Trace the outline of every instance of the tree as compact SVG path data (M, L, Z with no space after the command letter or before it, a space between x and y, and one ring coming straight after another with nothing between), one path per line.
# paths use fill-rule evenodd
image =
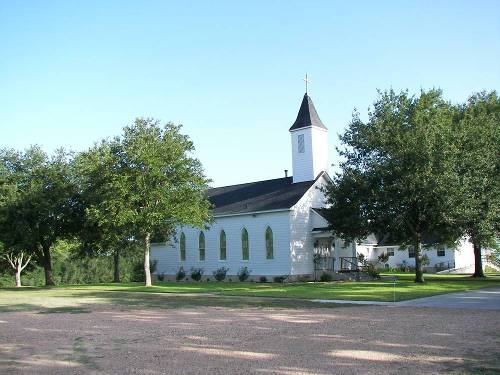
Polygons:
M104 228L125 228L124 233L129 233L131 238L143 243L145 286L151 286L150 259L150 244L152 236L161 236L165 241L173 235L177 226L184 225L203 227L210 219L209 210L210 204L205 196L208 181L204 175L201 163L191 155L194 150L192 141L180 132L181 127L171 123L161 126L159 120L138 118L133 124L124 128L122 135L87 152L85 156L85 174L102 177L88 180L95 195L101 195L104 199L94 201L87 209L87 216Z
M21 278L21 273L28 265L31 259L31 255L26 255L24 251L16 249L6 249L0 241L0 258L2 258L14 269L15 277L15 287L22 287Z
M451 141L455 111L452 106L443 100L439 90L422 91L418 97L409 96L407 92L396 93L391 90L380 94L365 124L356 111L347 130L340 138L344 146L339 152L345 159L341 165L341 172L334 177L332 185L325 190L328 207L327 214L332 230L339 237L352 241L363 238L370 233L383 234L404 246L413 246L415 250L415 282L423 283L422 256L422 244L430 245L439 242L454 242L460 235L453 226L450 217L455 208L453 196L448 194L450 189L457 186L453 165L456 159L456 145ZM440 234L431 241L424 238L435 234Z
M120 257L125 250L130 250L138 245L132 236L132 228L121 218L122 207L121 202L114 200L116 192L116 184L113 179L120 176L114 175L116 166L119 165L119 142L104 140L89 150L78 155L76 162L83 204L85 208L85 218L79 234L81 241L80 253L84 255L101 256L113 256L113 282L120 282Z
M81 217L81 206L71 164L71 154L61 150L56 151L51 158L38 147L34 146L23 152L17 152L13 150L0 150L0 240L9 248L14 247L35 255L36 259L45 269L45 285L54 285L51 255L51 247L59 239L72 236L79 225L79 221Z
M455 220L462 229L465 235L469 237L473 245L475 262L475 269L473 277L484 277L482 265L481 249L485 247L496 247L500 229L500 99L496 92L481 92L470 97L467 103L460 107L459 117L457 123L457 142L460 152L459 162L455 165L460 179L457 200L459 208Z

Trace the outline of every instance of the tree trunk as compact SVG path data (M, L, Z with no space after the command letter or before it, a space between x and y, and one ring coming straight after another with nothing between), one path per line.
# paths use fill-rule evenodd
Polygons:
M150 238L151 234L148 232L145 237L144 250L144 270L145 282L145 286L150 286L152 285L151 281L150 262Z
M113 256L114 260L114 273L113 282L116 283L120 283L120 271L119 267L120 255L118 248L117 251L116 249Z
M481 247L477 240L473 238L472 240L474 253L474 261L475 259L474 266L474 273L471 277L485 277L483 270L482 263Z
M51 261L50 246L44 246L43 248L42 246L43 256L42 261L44 269L45 275L45 286L54 286L55 284L53 277L53 273Z
M16 287L20 287L22 286L21 281L21 267L22 265L18 263L16 266L15 275L15 285Z
M422 264L422 259L421 240L421 236L422 235L418 234L415 237L414 249L415 251L415 282L418 283L424 283L423 271Z

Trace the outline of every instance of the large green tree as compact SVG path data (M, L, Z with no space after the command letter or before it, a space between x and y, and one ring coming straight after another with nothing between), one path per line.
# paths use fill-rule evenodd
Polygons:
M459 193L457 200L459 209L455 220L462 229L465 235L470 238L473 245L475 261L475 268L474 277L483 277L481 249L485 247L496 247L500 229L500 99L496 92L483 92L471 96L465 105L460 107L456 131L456 141L460 150L460 158L456 164L459 177L459 190L452 190Z
M329 207L327 212L332 229L337 236L349 240L358 240L370 233L385 234L394 242L414 247L416 268L415 282L423 282L422 259L422 245L438 242L452 242L461 235L452 224L451 218L455 208L455 201L447 192L457 184L453 166L456 159L457 149L455 144L451 141L455 109L443 99L439 90L422 91L419 96L409 96L407 92L396 93L391 90L380 94L369 114L368 122L363 122L356 111L347 130L341 137L343 146L339 151L344 160L341 165L341 171L334 179L333 184L326 189L326 196ZM433 240L429 242L430 235L440 234Z
M63 150L57 150L51 158L37 146L28 149L24 152L19 152L12 150L0 150L0 239L7 248L16 248L35 255L37 262L43 266L45 273L45 285L55 285L52 271L51 248L57 240L74 235L80 223L82 209L71 161L73 155Z
M122 207L122 202L116 200L116 189L122 182L118 181L123 177L116 174L116 168L120 162L120 143L116 141L103 140L89 150L78 155L76 162L80 187L82 196L82 201L85 207L85 218L79 234L81 244L79 253L83 256L112 256L114 269L113 276L113 282L120 282L120 257L135 244L132 234L132 228L121 215Z
M143 241L145 285L151 285L150 262L150 243L153 236L160 236L165 240L170 239L178 225L188 225L201 227L210 220L209 203L205 196L208 183L199 160L193 157L194 146L189 137L181 133L181 127L170 122L162 126L158 120L138 118L133 124L124 128L121 136L96 146L82 156L84 173L89 176L87 188L95 198L101 195L102 199L89 199L90 204L86 210L88 218L99 225L105 235L122 237L127 233L133 239Z

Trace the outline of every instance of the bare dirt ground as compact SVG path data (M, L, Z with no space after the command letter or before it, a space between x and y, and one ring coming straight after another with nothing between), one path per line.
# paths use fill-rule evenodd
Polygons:
M76 308L42 309L0 310L0 374L236 374L430 374L443 373L466 374L500 374L500 311L420 308L380 306L335 306L327 308L303 307L295 308L232 306L219 307L208 304L197 306L182 304L177 307L142 306L138 304L83 304ZM176 297L162 296L165 301Z

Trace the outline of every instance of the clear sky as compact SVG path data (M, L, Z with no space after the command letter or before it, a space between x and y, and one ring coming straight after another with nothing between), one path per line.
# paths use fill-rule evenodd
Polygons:
M37 143L49 152L61 146L77 151L83 150L101 138L116 135L137 116L147 116L184 124L184 130L195 142L197 155L216 186L281 177L285 168L291 170L291 153L288 129L295 119L304 91L303 75L307 72L312 81L309 92L322 120L329 129L331 162L335 163L339 132L347 126L355 106L363 115L376 97L376 89L409 89L411 93L434 87L443 89L445 97L454 102L463 102L473 91L500 89L500 1L245 1L26 1L0 1L0 147L24 148Z

